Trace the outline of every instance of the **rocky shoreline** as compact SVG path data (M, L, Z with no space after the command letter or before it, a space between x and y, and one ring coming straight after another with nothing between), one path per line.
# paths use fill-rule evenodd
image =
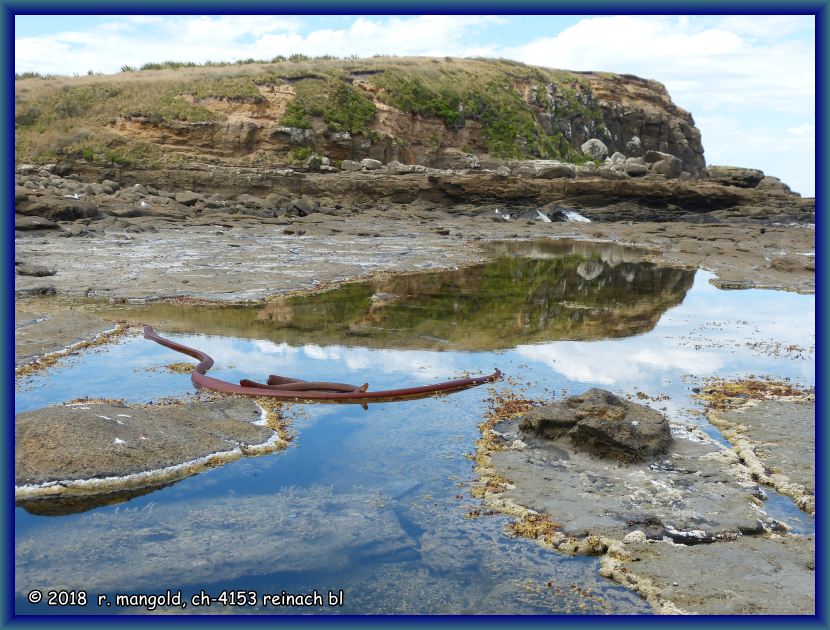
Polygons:
M262 302L277 295L315 291L355 279L470 266L495 256L489 242L571 238L636 246L644 259L662 264L710 270L720 288L765 288L815 292L814 200L799 198L778 181L747 169L710 167L700 178L679 177L668 158L648 162L610 157L600 169L542 161L458 170L402 169L400 164L358 163L336 172L328 164L310 164L307 172L200 165L169 170L116 172L91 165L18 167L15 202L16 362L23 367L112 327L100 305L171 301L220 304ZM808 613L813 610L814 540L794 535L763 511L765 483L791 496L808 512L815 508L804 466L773 473L778 461L792 463L792 455L776 449L758 450L776 428L753 426L748 442L727 450L699 432L685 436L674 426L671 444L637 451L630 461L601 461L582 448L595 443L598 428L574 422L560 435L536 424L536 434L522 430L513 412L492 416L483 426L476 457L480 483L474 492L489 509L517 517L512 531L568 554L600 555L601 574L640 593L658 613ZM96 506L96 499L76 500L90 490L104 502L176 480L181 461L222 461L275 439L274 431L251 423L252 409L241 410L221 445L210 431L155 449L139 448L128 471L111 468L113 450L144 442L111 418L134 415L166 427L191 427L204 402L151 411L89 402L82 411L101 419L91 426L100 440L91 440L72 420L80 407L49 407L17 416L21 501L35 501L26 509L78 511ZM45 465L42 436L35 427L51 427L54 435L73 434L54 448L86 448L88 468L71 471L59 463L76 461L68 452ZM73 494L64 508L46 508L39 495ZM806 423L788 440L815 439ZM741 419L720 414L725 433ZM176 472L136 480L143 474L169 469ZM782 574L770 576L769 565L779 562ZM712 564L717 566L716 577L703 579ZM756 461L741 454L744 447L756 454ZM726 589L734 596L716 599Z
M117 182L90 165L19 166L17 172L15 231L16 297L58 294L119 300L153 300L183 297L231 302L260 300L276 293L308 289L376 273L448 268L482 261L484 254L475 245L485 240L572 237L629 244L649 249L657 261L712 270L723 288L759 287L814 292L814 200L798 196L754 170L711 167L706 178L680 180L652 172L644 177L630 177L614 163L595 170L559 163L530 162L494 170L440 171L423 167L423 172L392 174L395 164L334 174L196 165L189 169L121 172ZM613 180L596 174L604 170L618 173ZM542 176L555 168L555 178Z

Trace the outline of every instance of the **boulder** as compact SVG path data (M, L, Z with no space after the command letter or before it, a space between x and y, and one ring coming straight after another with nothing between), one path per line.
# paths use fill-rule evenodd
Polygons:
M745 188L756 188L764 178L764 174L761 170L729 166L712 165L706 168L704 172L707 178L721 184Z
M477 169L481 168L481 163L479 159L475 154L466 152L457 148L445 148L431 162L432 166L439 168L456 170Z
M524 163L515 167L512 171L514 175L521 177L536 177L538 171L538 167L533 163Z
M759 189L772 190L779 190L785 192L791 192L791 188L786 183L782 182L779 178L771 176L766 176L755 186Z
M53 198L29 203L21 212L30 216L40 216L53 221L71 221L88 218L95 218L99 216L99 211L96 205L88 202L80 201L74 199L58 198Z
M247 208L263 209L269 207L271 207L267 201L255 196L247 194L242 194L237 197L237 203Z
M349 172L354 172L361 171L363 167L360 162L358 162L351 160L343 160L341 166L341 170Z
M185 192L176 193L174 198L177 203L187 206L193 206L199 201L203 200L204 196L198 193L190 191L183 191Z
M316 212L320 205L319 201L307 197L303 197L293 201L286 208L289 214L293 214L297 216L306 216L309 214Z
M604 165L596 170L597 174L603 179L615 180L618 179L624 179L626 176L623 170L615 169L608 165Z
M623 165L626 160L626 156L620 152L616 152L606 159L605 163L612 166L618 164Z
M536 176L537 179L575 178L576 174L574 166L570 164L561 163L557 164L553 164L540 166L537 171Z
M635 135L629 140L625 143L626 154L632 156L638 157L642 156L644 152L643 149L641 139Z
M322 164L322 160L319 155L313 154L305 161L305 168L310 171L319 171Z
M532 208L526 208L516 212L511 217L517 220L538 221L546 223L550 223L553 219L540 209Z
M277 208L282 206L286 203L287 199L286 197L277 193L270 193L265 199L265 203L267 207L272 208Z
M583 154L587 155L595 160L604 160L608 154L608 148L600 139L593 138L582 144L580 148Z
M651 164L674 157L673 155L666 153L654 150L650 150L645 153L644 158L644 162L647 164Z
M620 459L626 461L645 461L655 459L666 453L672 442L671 432L667 418L656 410L621 398L605 390L593 388L582 394L533 410L520 420L519 428L524 432L536 434L549 439L558 439L567 435L577 447L599 457Z
M575 173L577 179L591 178L598 176L598 171L597 167L594 163L590 162L585 164L579 165L575 167Z
M46 277L55 275L56 271L40 265L24 262L19 264L15 263L15 270L18 275L34 277Z
M767 263L767 267L786 273L791 273L795 271L800 271L808 268L808 263L814 263L813 259L801 256L785 255L779 255L771 258Z
M54 222L39 216L23 216L15 213L15 231L22 231L49 230L61 230L60 226Z
M653 151L646 152L645 160L652 172L666 177L672 179L679 177L682 172L682 161L678 158L669 154ZM662 157L657 160L650 161L649 157L653 158L656 156L649 154L657 154Z
M480 169L481 165L480 161L476 155L471 153L465 153L463 157L467 169Z
M120 185L116 182L108 179L106 179L101 182L101 184L107 194L111 194L120 189Z
M376 170L382 167L384 165L378 160L368 158L364 158L366 159L361 160L360 165L364 168L368 170Z
M626 163L624 170L627 175L631 177L641 177L647 174L649 171L648 167L644 164L632 163Z
M387 169L389 174L403 174L409 171L405 170L405 165L395 159L387 164Z

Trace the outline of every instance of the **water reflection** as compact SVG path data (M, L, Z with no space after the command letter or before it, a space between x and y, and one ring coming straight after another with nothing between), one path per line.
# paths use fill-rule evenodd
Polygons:
M126 503L132 499L152 493L169 486L174 482L167 483L156 483L141 487L111 492L85 493L71 493L48 497L19 500L15 501L16 506L25 509L28 513L41 516L63 516L85 512L100 507L117 505Z
M465 518L468 511L481 506L469 493L473 465L465 458L477 438L489 387L445 397L361 408L341 406L287 406L295 445L278 454L241 460L194 476L128 501L54 519L15 510L16 612L45 612L26 603L25 593L34 588L78 588L119 592L182 588L186 595L200 589L255 588L262 592L346 589L346 606L338 611L254 609L240 612L451 613L630 613L650 610L637 596L600 578L594 560L566 558L504 534L505 517ZM217 361L211 374L228 381L283 373L308 380L369 381L374 389L393 388L501 368L511 380L497 385L533 398L546 398L602 385L621 395L649 394L645 403L665 410L673 424L706 424L691 390L709 375L729 378L765 374L814 383L814 296L762 291L721 292L708 284L709 274L661 268L642 262L635 251L575 244L493 244L498 261L472 270L355 284L307 300L291 299L257 308L211 309L154 305L127 315L156 324L160 333L210 353ZM175 352L136 337L94 353L84 353L24 382L16 395L16 412L84 396L143 401L192 392L188 375L145 369L182 359ZM62 506L39 505L38 514L59 513ZM579 596L572 586L593 592L591 599Z
M350 284L314 296L279 298L263 306L202 308L157 304L131 312L133 316L155 325L171 324L167 330L199 330L207 333L261 338L296 345L305 343L388 348L482 350L509 348L519 344L565 339L584 340L623 337L651 330L666 310L682 302L693 281L694 271L660 266L642 260L643 252L611 244L594 244L570 241L490 243L486 248L495 259L490 263L456 271L400 276Z

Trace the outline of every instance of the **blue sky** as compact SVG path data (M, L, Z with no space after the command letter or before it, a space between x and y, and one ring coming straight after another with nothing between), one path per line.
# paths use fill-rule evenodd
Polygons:
M111 73L123 66L170 59L195 61L264 58L295 53L369 56L373 54L506 57L537 65L575 70L601 70L638 75L664 82L676 104L691 111L702 134L707 163L754 167L779 177L806 196L815 194L815 25L813 16L217 16L20 16L15 17L15 71L84 75L88 70Z

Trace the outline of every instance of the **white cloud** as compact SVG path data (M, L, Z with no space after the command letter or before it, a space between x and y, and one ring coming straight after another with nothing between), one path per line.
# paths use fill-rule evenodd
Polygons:
M729 115L704 115L696 118L697 126L701 131L707 154L708 163L724 164L761 169L766 173L780 178L795 191L807 196L813 195L815 190L814 169L815 141L815 126L812 122L788 128L777 123L774 118L761 125L742 124Z
M128 18L113 18L113 22L85 31L61 32L46 36L19 38L15 40L15 68L17 72L30 71L67 74L82 73L89 69L105 72L117 72L122 65L139 66L146 62L158 62L167 60L222 61L250 58L265 59L296 53L311 55L368 56L379 53L401 55L462 55L465 51L464 40L480 26L502 22L501 17L450 15L377 18L357 17L347 28L314 30L302 35L303 19L294 17L249 15L243 16L134 16Z
M804 138L811 138L814 142L815 132L815 124L809 123L811 124L806 124L795 127L791 127L787 129L788 133L792 134L792 135Z
M814 127L815 63L814 20L812 16L727 16L720 18L683 18L644 16L608 16L583 20L552 37L544 38L501 52L506 56L532 64L580 70L600 70L633 74L664 82L674 102L692 113L702 133L707 163L752 166L779 177L803 194L814 195Z
M669 89L675 102L689 109L691 103L710 109L740 106L767 98L762 107L797 113L812 112L814 88L814 39L783 40L780 36L768 36L773 27L768 20L760 21L753 33L767 35L762 39L747 36L747 28L735 29L736 18L711 21L649 16L607 16L583 20L552 37L544 38L504 51L509 56L528 63L577 70L600 70L633 74L662 81ZM785 21L785 31L812 26L812 19L793 17Z
M308 375L308 366L314 366L313 373L319 375L322 380L334 380L352 378L359 380L365 377L367 372L376 376L381 374L396 378L405 374L408 381L421 382L459 378L462 371L454 353L438 353L430 351L377 349L333 345L323 346L312 344L297 346L264 340L247 340L230 338L187 335L175 336L175 340L188 346L200 348L209 354L216 362L216 370L232 369L256 380L261 380L273 373L296 376L306 373L305 380L314 379ZM372 390L381 389L374 382ZM358 374L345 375L351 372Z
M670 371L683 371L696 375L714 374L723 364L723 360L716 353L676 347L673 343L662 340L638 338L642 342L559 342L537 345L519 346L515 351L522 357L543 363L572 381L622 386L653 380Z

